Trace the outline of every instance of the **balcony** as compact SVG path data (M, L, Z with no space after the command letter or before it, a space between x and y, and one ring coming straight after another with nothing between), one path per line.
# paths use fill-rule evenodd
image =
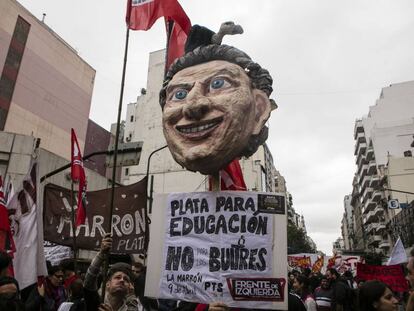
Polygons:
M386 225L383 223L378 223L376 228L376 232L379 233L384 232L382 231L386 230Z
M377 243L382 241L383 240L381 235L373 235L369 236L367 240L369 246L370 245L377 244Z
M355 139L357 143L366 143L366 137L364 132L360 132L359 134L358 132Z
M380 247L378 248L385 249L389 249L391 246L389 242L387 241L381 241L378 246Z
M372 195L372 200L376 202L379 202L383 197L383 196L382 192L377 190L378 191L374 191Z
M376 188L378 186L379 182L379 180L380 180L378 175L372 175L370 179L369 186L373 188Z
M375 217L378 217L383 215L384 214L384 210L382 206L378 205L377 205L373 211Z
M359 133L363 133L364 131L363 124L361 119L357 120L356 119L354 130L354 138L356 141L357 137L358 132Z
M368 175L371 175L376 174L377 170L376 164L375 160L371 160L368 164Z
M364 142L361 142L360 144L358 141L355 147L354 155L358 156L358 157L363 154L365 153L367 146L368 145Z
M371 177L367 175L362 179L361 186L361 191L363 192L365 188L366 187L368 186L371 179Z
M369 161L373 160L374 158L374 152L373 147L368 147L368 149L366 151L366 160Z
M362 197L362 202L364 203L369 199L370 199L373 192L373 188L369 187L366 187L364 190Z
M369 223L367 227L366 225L366 233L371 234L371 233L375 233L377 231L378 223L370 223L370 225Z
M367 161L366 163L365 156L363 155L357 159L359 159L359 161L357 161L357 174L361 174L362 169L363 170L367 170L368 168Z
M374 210L377 205L378 204L371 199L369 199L365 205L365 213L369 212Z
M375 220L376 220L376 218L374 214L374 211L370 211L366 213L365 213L365 209L364 211L364 215L365 214L364 218L364 225L367 225L371 223Z
M360 180L359 178L359 183L363 182L362 181L362 178L367 174L368 166L367 164L364 164L360 166L358 170L359 176Z

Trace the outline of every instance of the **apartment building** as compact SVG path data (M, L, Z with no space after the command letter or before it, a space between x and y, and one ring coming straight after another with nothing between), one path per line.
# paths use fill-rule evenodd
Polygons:
M386 180L390 170L385 169L390 165L390 159L404 157L414 150L411 146L414 130L414 81L390 85L383 89L375 105L370 107L368 115L360 119L356 120L354 130L355 147L354 152L357 167L353 185L354 189L352 193L351 204L355 211L360 209L362 221L362 236L365 241L365 250L379 253L388 254L393 244L394 240L389 233L390 224L396 213L388 208L387 201L398 193L396 192L386 193L383 189L383 184L382 180ZM361 239L361 235L357 224L358 218L355 227ZM413 192L412 186L407 185ZM404 187L399 183L397 187ZM359 217L358 213L354 213L354 215ZM406 170L406 174L412 174ZM358 241L358 247L362 244Z
M32 136L41 139L41 147L66 159L70 159L70 129L75 127L82 151L85 144L95 74L95 70L79 56L77 52L45 23L39 20L15 0L5 0L0 2L0 131Z

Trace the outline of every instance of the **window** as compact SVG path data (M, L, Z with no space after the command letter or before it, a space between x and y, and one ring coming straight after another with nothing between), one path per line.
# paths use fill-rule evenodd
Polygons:
M129 168L125 168L125 176L128 176L129 174Z
M133 122L134 120L134 116L132 114L130 117L130 122Z

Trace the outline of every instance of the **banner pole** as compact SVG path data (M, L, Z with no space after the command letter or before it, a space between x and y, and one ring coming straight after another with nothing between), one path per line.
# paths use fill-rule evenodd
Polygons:
M220 191L221 189L221 182L220 177L220 173L219 171L215 173L214 172L211 176L211 183L212 191Z
M74 203L74 193L73 180L71 180L71 208L72 228L72 235L73 247L72 245L73 251L74 265L75 275L77 272L77 253L76 234L75 216Z
M114 161L112 173L111 195L110 198L110 211L107 230L106 231L107 233L111 233L112 220L114 205L114 197L115 191L116 175L117 159L119 139L120 127L120 122L122 110L122 106L124 89L126 68L128 51L129 35L129 28L127 24L126 38L124 54L124 58L122 75L121 84L120 95L118 109L117 122L115 138L114 153ZM109 251L105 261L104 266L102 288L102 301L106 300L105 299L105 285L108 277L106 277L109 265L109 256L110 252Z

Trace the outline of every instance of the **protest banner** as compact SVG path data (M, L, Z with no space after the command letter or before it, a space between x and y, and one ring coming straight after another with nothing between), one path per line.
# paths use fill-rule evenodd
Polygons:
M311 258L308 256L288 256L288 265L292 268L300 268L304 269L306 268L310 268L312 264L311 263Z
M341 273L350 270L355 276L356 272L356 266L358 262L362 262L363 258L359 256L349 255L339 255L337 254L333 256L320 256L314 253L299 253L295 254L288 255L288 264L290 270L301 268L307 268L311 267L314 272L318 272L325 273L327 269L331 268L335 268Z
M221 301L231 307L287 310L287 293L286 274L287 252L286 209L283 195L252 192L224 191L220 192L176 193L155 196L150 235L150 240L148 257L153 259L148 262L145 295L153 297L189 301L208 304L214 301Z
M70 247L59 245L46 241L44 243L44 247L45 259L51 263L53 265L59 265L64 259L73 258L73 255Z
M403 268L399 265L395 265L379 266L357 263L357 278L361 280L378 280L388 285L391 289L396 292L403 292L408 291L408 285L404 275Z
M146 247L146 235L148 225L146 211L147 196L146 191L147 182L145 178L139 182L131 185L115 188L114 201L114 211L111 230L113 240L112 253L124 253L143 254ZM49 184L45 186L44 204L44 240L66 246L72 246L72 241L73 233L72 226L70 190L53 184ZM108 228L108 224L110 212L110 197L111 189L106 189L102 190L88 192L88 205L86 209L86 219L85 223L77 227L76 231L77 243L78 248L92 250L99 248L101 240L105 234L105 228ZM78 207L76 201L73 201L74 208Z
M319 256L319 257L312 266L312 273L321 273L322 268L324 264L324 256Z

